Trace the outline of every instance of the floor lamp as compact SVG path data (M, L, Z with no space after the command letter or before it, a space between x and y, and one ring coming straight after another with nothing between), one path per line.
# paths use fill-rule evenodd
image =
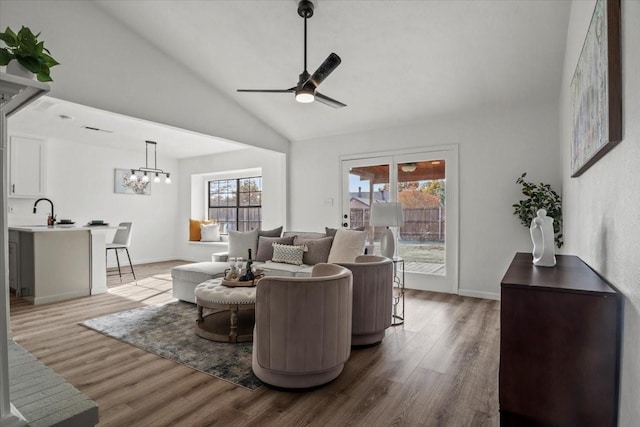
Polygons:
M387 227L381 237L381 254L388 258L393 258L395 251L395 238L393 232L389 227L398 227L403 225L404 221L402 207L400 203L394 202L390 202L386 203L374 203L371 208L370 221L370 225L375 226L383 226Z

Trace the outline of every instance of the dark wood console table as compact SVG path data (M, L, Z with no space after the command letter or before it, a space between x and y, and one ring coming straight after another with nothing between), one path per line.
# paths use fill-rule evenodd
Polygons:
M533 266L531 254L517 253L501 282L501 333L499 391L501 426L617 426L621 320L621 301L618 292L576 256L557 256L557 265L551 268Z

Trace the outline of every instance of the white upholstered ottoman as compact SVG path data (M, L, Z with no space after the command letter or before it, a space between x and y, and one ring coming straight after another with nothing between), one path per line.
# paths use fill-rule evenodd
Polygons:
M208 280L223 277L225 269L229 269L229 264L225 262L200 262L194 263L186 264L172 268L171 272L172 276L172 286L173 296L178 299L189 302L195 303L194 292L197 285Z
M222 285L220 279L211 279L197 285L194 292L195 300L198 310L198 318L196 324L196 334L203 338L223 342L244 342L252 340L255 320L255 309L256 287L227 287ZM205 308L213 310L208 314L203 316Z

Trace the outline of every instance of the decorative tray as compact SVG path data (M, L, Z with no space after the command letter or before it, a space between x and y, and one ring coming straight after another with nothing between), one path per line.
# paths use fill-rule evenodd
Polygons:
M223 286L232 287L252 287L256 286L260 279L260 278L255 279L251 281L250 281L228 280L222 277L221 282Z

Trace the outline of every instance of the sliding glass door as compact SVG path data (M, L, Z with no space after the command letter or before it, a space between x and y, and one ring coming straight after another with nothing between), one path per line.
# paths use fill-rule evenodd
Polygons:
M452 293L457 293L458 286L457 261L457 147L446 150L405 153L395 153L390 155L342 159L343 181L343 213L342 224L344 228L363 229L367 232L368 251L380 255L380 238L387 227L381 226L373 227L370 222L371 207L378 203L400 203L404 219L399 227L389 227L394 234L396 243L395 256L404 259L406 286L412 288Z

